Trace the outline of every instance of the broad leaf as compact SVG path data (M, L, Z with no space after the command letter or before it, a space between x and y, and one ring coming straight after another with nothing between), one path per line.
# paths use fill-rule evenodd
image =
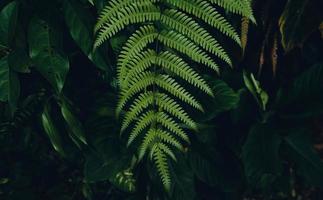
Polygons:
M60 137L59 132L56 127L50 114L50 106L48 103L45 107L41 117L43 127L51 142L51 143L55 150L63 156L65 156L65 153L62 146L61 135Z
M290 118L302 118L306 117L317 116L323 113L323 108L322 104L323 98L323 63L320 63L313 66L307 70L302 73L299 77L297 77L291 86L287 88L282 89L279 94L277 101L277 106L280 111L282 116Z
M220 196L225 196L230 200L229 196L236 195L238 191L236 190L242 185L242 173L238 159L231 153L227 152L222 154L217 151L211 149L207 150L207 146L201 146L198 148L192 148L192 151L190 151L188 156L189 162L195 176L201 181L212 187L221 188L222 194L215 194Z
M280 136L275 132L275 128L269 125L265 124L258 124L251 129L246 142L243 147L242 156L243 161L248 182L255 187L260 187L264 188L269 186L281 172L282 166L279 156L279 148L282 140Z
M309 133L306 131L296 131L298 132L293 132L288 136L284 139L288 148L288 154L295 163L297 168L306 179L309 183L318 186L323 187L323 163L321 159L317 153L314 149L309 137Z
M11 106L11 110L12 114L15 111L17 102L20 94L20 83L16 73L14 72L9 68L8 58L7 56L0 59L0 101L7 102L9 102L10 108Z
M289 0L287 4L279 21L280 27L280 31L282 35L282 44L286 51L292 50L295 46L301 46L310 34L318 28L323 19L322 12L319 1L307 0Z
M66 24L67 24L71 35L74 40L88 58L99 68L106 71L108 67L104 60L104 58L98 48L93 53L92 49L94 41L93 30L93 18L90 12L77 4L70 0L66 0L64 3L64 12Z
M189 200L193 200L196 198L195 185L195 179L194 174L187 161L182 157L184 156L179 156L178 161L175 163L174 168L174 172L173 176L174 182L174 186L172 192L172 199L175 200L184 200L182 199Z
M189 161L194 173L200 180L213 186L219 184L220 184L220 180L219 171L217 171L216 166L216 164L212 161L214 160L209 160L209 159L196 152L191 151L189 155Z
M47 79L56 90L57 92L61 92L64 85L66 76L69 70L69 62L67 58L56 51L55 47L58 46L58 42L57 35L53 29L44 21L38 19L34 19L30 24L28 36L29 36L30 56L35 65L37 70Z
M232 109L236 108L239 102L239 97L238 93L237 93L223 81L218 79L214 80L210 80L210 85L214 93L214 97L212 98L210 102L207 102L203 105L206 105L207 112L204 112L202 116L200 117L204 120L207 121L216 117L219 113L231 110Z
M16 72L25 73L29 73L30 71L29 67L30 65L30 58L29 58L27 53L24 51L20 49L17 49L9 54L8 58L9 64L11 69L15 70Z
M3 8L0 13L0 46L9 48L10 44L14 34L14 30L16 25L17 18L18 6L16 1L14 1L10 3Z
M95 150L88 153L86 160L84 171L85 180L89 182L95 182L115 179L118 173L128 168L130 165L131 158L128 155L122 148L122 144L116 139L110 138L99 140L99 141L95 142Z
M250 92L254 97L261 108L262 110L266 110L266 108L268 101L269 97L267 93L261 88L260 82L256 80L253 74L247 74L244 70L243 74L244 82L246 86Z
M72 110L72 108L66 100L63 100L61 104L61 112L68 126L68 128L70 132L73 136L72 138L74 138L80 141L84 144L87 144L86 137L84 131L83 125L82 124L75 115ZM77 143L78 145L78 142Z

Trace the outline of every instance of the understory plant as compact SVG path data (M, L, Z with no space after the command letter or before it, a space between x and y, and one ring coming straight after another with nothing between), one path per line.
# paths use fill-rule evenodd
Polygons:
M287 0L88 0L1 0L0 5L0 199L9 200L57 200L212 200L216 199L225 200L319 200L323 199L323 104L322 11L321 1Z

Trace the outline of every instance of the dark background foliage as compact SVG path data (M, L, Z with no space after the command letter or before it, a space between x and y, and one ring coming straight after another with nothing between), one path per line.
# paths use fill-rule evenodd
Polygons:
M229 42L225 43L235 63L233 69L224 68L220 77L205 75L214 90L216 98L203 102L208 109L206 113L197 113L195 117L199 124L199 133L191 136L192 142L184 154L178 155L178 161L171 165L174 183L170 195L164 192L155 170L149 161L132 167L132 147L126 149L125 138L119 137L119 123L114 114L117 90L115 78L115 55L128 34L115 38L108 44L93 52L93 28L96 18L106 2L102 0L54 0L50 1L34 0L1 0L0 5L0 194L0 199L17 200L58 199L62 200L87 199L91 200L118 199L122 200L165 199L179 200L202 199L269 199L280 200L305 199L316 200L323 199L323 56L322 2L318 0L257 0L252 3L258 24L253 24L246 19L240 20L237 16L227 15L241 32L244 46L243 53ZM115 179L117 174L123 177L127 182ZM127 172L130 165L134 170Z

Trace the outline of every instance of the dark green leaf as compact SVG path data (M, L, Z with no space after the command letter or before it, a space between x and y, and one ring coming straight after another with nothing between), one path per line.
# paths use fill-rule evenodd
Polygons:
M316 185L322 187L323 187L323 163L321 159L317 153L314 149L309 137L309 133L306 131L299 130L292 133L284 139L288 147L288 154L295 163L297 168L310 184Z
M16 25L17 17L18 6L16 2L14 1L10 3L3 8L0 13L0 46L4 46L8 48L9 48L11 41L12 37L13 39L14 30Z
M300 76L296 78L291 87L285 88L281 90L277 100L277 106L281 112L284 117L293 118L302 118L306 117L317 116L323 113L323 92L323 64L320 63L313 66L307 70L303 72Z
M41 117L42 119L42 123L43 127L51 142L51 143L55 150L63 156L65 156L65 153L63 149L62 144L61 138L57 129L50 115L50 106L48 103L45 107Z
M282 44L286 51L292 50L295 46L301 46L310 34L318 28L323 18L321 13L322 9L318 1L308 0L289 0L286 6L280 19L280 31L282 35Z
M0 101L7 102L9 102L10 108L11 106L11 110L12 114L15 111L17 102L20 94L20 83L16 73L9 69L8 57L4 57L0 59Z
M267 93L261 88L260 83L260 82L256 80L253 74L247 74L244 70L243 74L244 82L246 86L250 92L254 97L258 103L262 110L266 110L266 108L268 101L269 97Z
M30 71L29 67L30 65L30 59L27 54L27 53L22 50L18 49L20 50L16 50L9 54L9 57L8 57L10 68L16 71L16 72L25 73L29 73Z
M215 188L221 189L221 195L216 192L212 194L223 200L225 195L227 199L232 199L231 196L236 196L238 192L237 189L241 186L242 182L242 172L241 168L240 163L236 157L232 153L226 152L224 155L213 149L208 146L202 145L201 146L192 148L188 155L189 162L194 174L198 179L206 184Z
M269 186L281 172L282 166L279 156L279 148L282 140L280 136L275 132L275 128L267 124L258 124L251 129L246 142L243 147L242 158L244 165L247 178L251 185L255 187L260 187L264 188Z
M173 177L174 181L174 185L172 193L172 198L170 199L177 200L184 200L182 199L189 200L193 200L196 198L195 185L195 179L194 174L187 161L181 156L180 155L177 161L174 166L174 173Z
M117 174L122 171L126 169L130 166L131 158L127 154L127 153L122 150L122 144L116 139L108 138L103 140L95 142L96 151L90 152L87 156L84 171L85 180L89 182L95 182L115 179Z
M98 49L93 52L92 49L94 41L93 30L93 17L89 11L78 4L73 3L71 0L66 0L64 3L64 12L66 24L68 25L70 33L72 37L77 44L93 63L99 68L103 70L107 70L108 66L106 64L102 55Z
M198 178L204 182L214 186L215 185L219 184L218 173L216 170L214 163L213 163L207 159L201 156L199 153L191 152L189 155L189 161L194 173Z
M67 58L59 53L55 49L58 45L58 40L57 35L51 27L44 21L38 19L34 19L30 24L29 30L29 34L30 56L35 64L38 71L50 82L57 92L61 92L64 85L66 76L69 70L69 62Z
M80 141L85 144L87 144L86 137L84 131L83 125L82 124L77 118L72 111L72 109L71 107L66 100L63 100L61 106L61 112L66 122L71 133L75 137L72 137Z
M218 79L214 80L209 81L211 87L214 92L214 97L210 102L206 103L207 107L207 112L203 113L203 116L200 116L206 121L212 119L218 115L219 113L230 110L236 108L237 105L239 101L239 95L223 81Z

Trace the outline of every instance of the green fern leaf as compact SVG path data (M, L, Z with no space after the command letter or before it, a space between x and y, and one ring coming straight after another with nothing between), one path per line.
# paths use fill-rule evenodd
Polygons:
M156 117L154 111L151 110L147 112L141 117L140 117L137 123L137 124L133 130L130 134L127 145L129 146L140 133L141 132L148 126L154 122Z
M118 16L119 12L132 5L134 5L134 1L132 0L111 0L110 2L109 0L109 5L104 8L101 13L97 21L97 23L95 26L95 32L96 32L104 26L109 20ZM136 3L136 5L140 6L149 4L157 2L159 0L137 0Z
M98 47L104 42L110 39L122 30L131 26L135 30L123 46L118 56L117 65L117 73L120 90L119 99L116 110L116 114L124 113L121 129L121 133L129 132L128 145L132 144L135 139L140 137L138 152L138 157L141 161L147 153L156 165L157 170L166 189L170 190L171 180L168 163L168 157L176 161L174 150L183 151L182 143L190 143L187 132L180 126L180 122L190 129L197 130L197 125L184 108L182 102L202 112L203 108L199 100L185 88L187 83L212 97L214 96L212 90L195 68L187 63L194 63L205 66L219 73L219 67L212 57L217 57L229 65L232 65L231 59L220 43L213 36L200 22L204 22L240 45L241 41L235 29L218 11L216 6L222 7L228 11L242 16L254 21L250 0L139 0L135 1L129 0L111 0L101 13L95 28L97 35L94 47ZM180 85L177 78L182 79Z
M136 119L140 113L142 113L144 109L148 108L149 105L153 104L154 100L154 93L152 92L146 92L148 93L143 93L135 100L130 109L125 115L121 129L121 133L122 132L128 127L130 123Z
M105 41L113 36L118 32L123 29L126 25L138 23L147 21L158 20L160 17L160 11L157 7L152 4L148 5L140 6L136 4L133 4L133 6L124 9L118 13L118 18L110 18L109 22L101 29L100 30L94 45L95 48L99 46Z
M212 90L198 73L193 70L185 61L176 55L171 53L172 52L165 51L167 52L162 52L156 59L156 64L160 65L158 66L163 66L165 69L170 71L183 79L196 87L197 87L211 96L213 96L213 92Z
M231 38L240 45L240 41L239 36L235 29L233 27L210 3L204 0L180 0L182 1L174 0L166 0L168 3L179 8L180 9L202 20L218 30Z
M253 15L252 9L249 1L247 0L208 0L212 3L216 4L233 13L238 14L242 16L248 17L251 21L255 23L256 20L255 19Z
M183 35L177 32L173 31L162 31L158 36L158 40L166 46L174 49L182 53L187 55L194 61L198 63L204 64L214 70L218 72L219 70L219 66L209 57L205 51L204 51L192 41Z
M171 182L170 175L167 158L164 152L160 148L157 144L152 148L151 154L157 166L157 170L158 170L160 176L166 190L169 191L170 189Z

